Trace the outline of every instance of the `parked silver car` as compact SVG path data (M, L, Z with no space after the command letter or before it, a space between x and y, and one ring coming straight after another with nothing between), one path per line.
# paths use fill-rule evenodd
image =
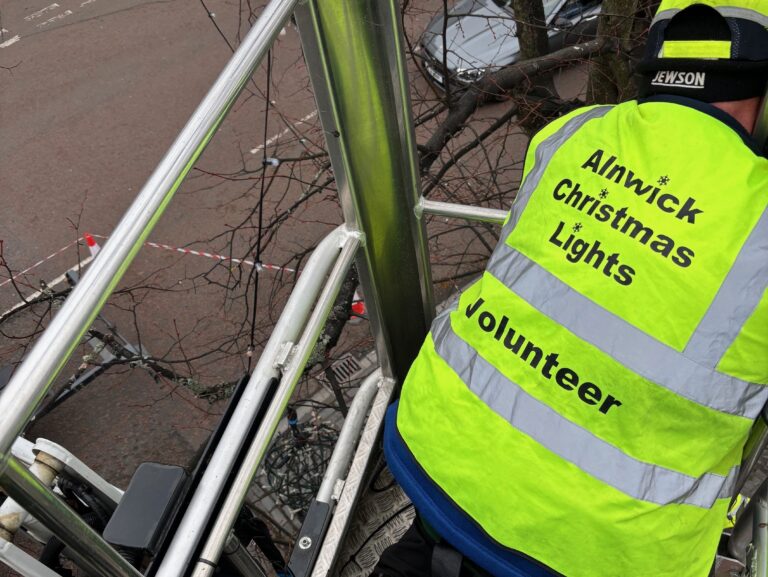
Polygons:
M444 57L449 81L454 85L465 86L474 82L484 75L516 61L519 57L519 45L516 33L516 26L510 0L461 0L448 10L447 25L442 12L433 18L419 41L418 55L427 74L438 87L444 87ZM601 9L601 0L544 0L544 8L551 51L588 39L597 33L597 17ZM442 39L445 32L445 45Z

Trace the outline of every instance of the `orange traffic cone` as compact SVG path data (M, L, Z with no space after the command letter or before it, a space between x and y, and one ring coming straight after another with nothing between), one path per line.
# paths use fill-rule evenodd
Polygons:
M91 234L87 233L82 234L84 239L92 257L96 257L101 249L100 245L96 241Z
M349 320L350 324L355 324L359 322L364 319L367 312L364 300L357 289L354 294L351 306L352 315L351 313Z

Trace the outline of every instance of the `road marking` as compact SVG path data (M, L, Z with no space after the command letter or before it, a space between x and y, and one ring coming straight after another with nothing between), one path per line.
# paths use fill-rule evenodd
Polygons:
M58 3L54 3L23 18L25 21L29 22L43 16L50 11L60 7ZM67 9L63 12L37 24L36 27L41 28L49 25L65 18L73 14L72 10ZM21 35L17 35L12 38L4 42L0 43L0 48L5 48L17 42L21 39ZM80 3L80 8L96 2L98 0L85 0ZM0 40L2 40L2 35L10 32L6 29L0 27Z
M2 43L0 43L0 48L5 48L19 41L21 37L17 35L12 38Z
M81 240L78 238L70 243L27 268L17 273L10 278L8 278L0 283L0 287L18 279L35 268L57 256L78 243Z
M94 257L90 256L81 261L79 264L72 267L62 274L46 284L47 290L65 281L67 277L67 273L77 271L92 261ZM26 297L25 296L25 301L21 301L4 312L0 314L0 318L5 318L10 314L23 307L29 302L39 297L45 293L42 289Z
M38 18L42 16L47 12L54 9L59 7L58 3L54 3L50 5L29 15L24 17L24 21L30 21L34 19Z
M271 145L276 141L295 129L299 124L303 124L317 115L317 111L315 110L302 118L279 133L273 136L263 144L249 151L252 154L256 154L261 151L267 146Z
M38 28L43 27L55 22L63 19L68 16L73 14L72 10L66 10L66 11L36 25Z

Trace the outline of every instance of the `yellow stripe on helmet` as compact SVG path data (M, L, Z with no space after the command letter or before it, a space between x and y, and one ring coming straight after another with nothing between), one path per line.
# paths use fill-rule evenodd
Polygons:
M664 58L697 58L708 59L731 58L731 41L721 40L672 41L668 40L663 43L659 57Z

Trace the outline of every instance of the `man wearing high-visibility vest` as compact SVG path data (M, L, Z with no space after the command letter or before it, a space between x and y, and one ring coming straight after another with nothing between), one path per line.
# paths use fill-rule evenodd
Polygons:
M639 101L580 109L551 123L532 139L525 161L523 182L485 273L450 308L438 316L404 384L399 402L389 409L384 442L388 465L415 505L420 517L401 543L386 552L374 574L390 576L489 574L514 577L707 577L712 565L748 433L768 397L768 162L751 136L768 78L768 0L663 0L650 30Z

